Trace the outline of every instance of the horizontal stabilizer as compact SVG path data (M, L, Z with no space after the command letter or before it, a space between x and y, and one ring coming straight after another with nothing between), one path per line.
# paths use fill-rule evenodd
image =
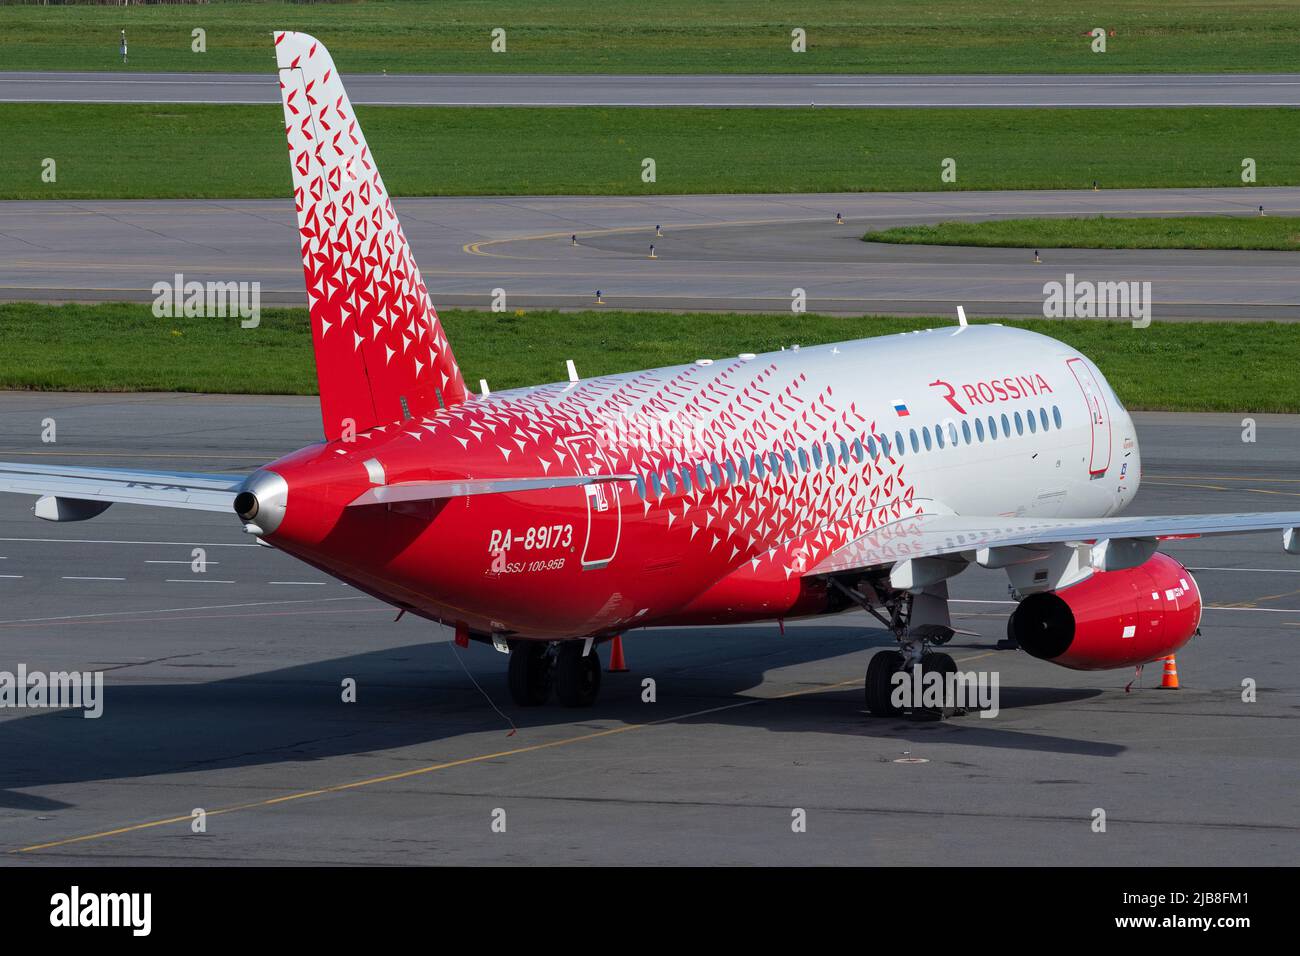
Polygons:
M0 492L37 495L39 499L36 510L36 516L55 521L83 520L95 516L115 502L193 510L229 512L235 495L245 476L193 473L30 465L0 462Z
M609 475L505 478L465 479L405 482L373 487L348 504L354 506L432 500L477 495L536 491L570 487L579 487L619 481L634 481L637 476L630 474Z

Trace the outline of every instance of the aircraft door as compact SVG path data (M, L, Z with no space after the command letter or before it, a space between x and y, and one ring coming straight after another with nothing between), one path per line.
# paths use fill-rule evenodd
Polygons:
M621 533L620 483L612 482L585 486L581 489L586 496L587 528L581 559L583 570L603 568L608 565L616 553ZM591 435L579 435L564 439L573 458L576 473L580 475L611 474L612 470L603 450Z
M1109 468L1112 452L1112 441L1110 415L1104 395L1091 371L1083 360L1071 357L1067 363L1084 396L1091 420L1091 433L1092 437L1089 470L1092 475L1102 474Z

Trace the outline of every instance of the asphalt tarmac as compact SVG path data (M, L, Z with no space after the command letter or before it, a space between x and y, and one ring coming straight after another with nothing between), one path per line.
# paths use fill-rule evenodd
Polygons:
M631 673L606 675L601 703L590 711L514 708L505 689L505 658L479 644L458 653L445 630L410 617L394 623L392 610L248 539L232 516L116 506L90 523L48 525L30 515L30 498L0 495L0 668L105 670L104 716L0 708L0 860L4 865L229 863L925 864L1294 864L1298 845L1294 778L1300 746L1294 719L1300 700L1300 564L1272 534L1167 543L1167 549L1193 568L1208 603L1200 635L1178 657L1182 690L1155 690L1160 675L1150 666L1126 693L1133 671L1077 673L994 648L1009 610L1002 572L968 571L953 582L960 634L948 648L963 667L999 673L1002 712L935 723L871 719L863 713L861 679L870 655L888 636L859 613L793 624L632 632L625 642ZM0 393L0 459L239 472L321 436L314 398ZM1300 416L1258 416L1258 442L1243 444L1241 415L1136 414L1146 470L1135 513L1280 509L1300 496ZM57 421L57 445L39 441L44 417ZM340 702L344 679L357 680L357 702ZM642 680L657 681L657 702L642 703ZM1257 681L1258 701L1241 701L1244 679ZM794 810L806 810L807 832L791 832ZM194 809L206 809L206 833L192 832ZM1106 833L1092 832L1095 809L1106 810ZM205 550L206 571L192 570L194 548Z
M1051 216L1152 216L1219 215L1300 215L1300 189L1287 187L1240 188L622 197L458 197L397 199L396 208L436 307L488 307L497 288L505 290L507 308L587 308L599 289L608 308L685 310L786 311L796 288L805 290L808 311L836 313L950 314L961 303L971 316L1042 316L1045 284L1056 280L1150 281L1153 320L1300 319L1300 276L1290 252L1186 250L1049 250L1001 249L870 244L859 241L866 229L940 221ZM306 304L292 201L15 201L0 203L0 300L152 302L154 282L195 281L260 281L262 306Z
M350 100L355 104L490 106L905 107L1005 107L1084 108L1222 106L1251 107L1300 105L1300 74L924 75L758 75L346 74L345 80ZM279 103L279 91L266 74L188 73L136 73L124 72L0 72L0 101L71 102Z

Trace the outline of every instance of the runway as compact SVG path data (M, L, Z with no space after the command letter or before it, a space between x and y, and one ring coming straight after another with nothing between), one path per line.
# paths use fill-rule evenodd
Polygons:
M1300 105L1300 74L920 75L727 75L399 74L347 74L346 83L352 103L382 105L507 106L883 107L926 108L934 107L1094 108L1218 106L1251 107ZM0 102L279 103L279 92L269 75L214 73L169 74L159 73L0 72Z
M496 288L505 290L507 308L587 308L601 289L607 308L786 311L796 288L805 290L808 310L839 314L949 314L961 303L972 316L1041 316L1047 281L1151 281L1154 320L1300 319L1300 273L1290 252L1162 250L1041 250L1041 265L1033 262L1033 249L985 249L867 244L859 240L866 228L944 221L1041 216L1151 216L1220 215L1300 215L1300 188L1244 187L1211 189L1113 190L614 197L462 197L397 199L395 205L436 307L487 307ZM286 201L15 201L0 203L0 300L152 302L152 286L182 273L187 281L259 281L263 305L304 305L305 297L292 202Z
M0 495L0 669L105 669L104 716L0 710L0 852L3 864L712 864L1202 864L1211 859L1286 866L1294 862L1298 828L1292 782L1300 748L1294 717L1300 698L1300 565L1272 535L1169 542L1166 549L1195 569L1208 603L1201 635L1177 657L1184 689L1160 692L1153 667L1126 693L1133 672L1075 673L995 648L1009 608L1001 572L966 572L954 581L960 634L949 648L963 667L1000 673L1003 712L934 724L865 718L860 683L869 655L887 636L859 614L777 626L634 631L626 641L631 673L607 675L601 704L591 711L519 710L507 702L503 657L478 644L458 654L443 630L409 617L394 624L392 610L249 540L233 517L116 506L95 521L57 526L33 519L28 498ZM303 398L0 393L0 459L240 472L320 436L316 400ZM1242 444L1240 415L1136 414L1146 475L1134 509L1144 513L1276 509L1300 497L1300 416L1258 416L1258 442ZM516 735L474 687L461 663L513 722ZM41 420L56 418L58 445L40 443ZM341 703L341 681L357 680L357 703ZM791 833L792 809L807 811L807 833ZM641 703L641 681L657 681L657 702ZM1258 681L1258 702L1241 702L1244 679ZM193 809L207 810L206 833L191 832ZM1105 808L1107 832L1091 832L1092 813ZM205 549L207 571L191 570L195 547ZM492 832L495 811L505 811L506 833Z

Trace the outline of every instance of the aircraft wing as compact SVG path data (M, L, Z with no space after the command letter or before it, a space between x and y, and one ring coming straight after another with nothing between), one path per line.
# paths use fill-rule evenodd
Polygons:
M81 520L95 516L115 502L193 510L231 512L235 495L246 476L180 472L163 472L128 469L102 469L65 466L38 466L0 461L0 492L37 495L39 499L34 510L38 517L58 521Z
M1023 547L1028 548L1110 541L1152 540L1272 531L1281 532L1285 551L1300 555L1300 511L1280 512L1062 519L966 516L948 514L920 515L893 521L845 544L805 573L805 577L891 565L910 559L948 556L985 549Z

